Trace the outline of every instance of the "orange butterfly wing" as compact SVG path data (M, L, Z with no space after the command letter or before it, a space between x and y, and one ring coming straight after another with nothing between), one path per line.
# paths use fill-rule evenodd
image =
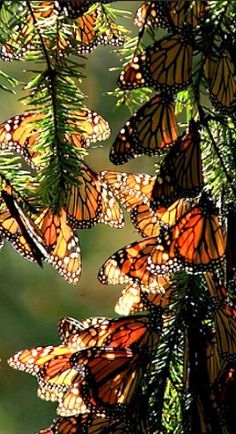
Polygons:
M153 270L149 266L149 257L152 257L153 252L157 252L157 237L149 237L131 244L119 250L108 259L103 265L99 271L98 276L99 281L103 284L121 284L136 283L148 288L155 288L159 279L153 274ZM161 245L159 247L160 251L159 252L158 262L162 265L168 263L170 256Z
M206 270L212 266L213 268L221 263L222 259L224 258L225 248L225 244L221 227L219 223L219 219L217 215L204 215L204 212L200 208L195 207L181 219L179 223L174 227L173 232L175 241L175 248L176 252L181 259L183 259L186 265L194 268L195 264L201 270Z
M71 283L75 283L79 280L81 272L81 259L80 248L78 239L73 230L67 223L66 212L62 207L59 214L53 214L52 210L48 208L42 212L35 222L42 232L46 245L50 251L50 261L53 265L63 277L63 278Z
M178 136L178 129L174 111L174 104L171 98L164 96L155 96L138 110L136 114L129 119L121 130L110 150L110 160L115 164L124 164L131 158L143 155L158 155L163 149L172 145L176 140Z
M40 131L37 131L37 122L43 119L45 115L29 113L13 117L6 122L0 125L0 147L9 149L14 151L18 153L23 156L27 163L31 165L32 168L41 168L40 158L42 157L41 153L37 149L37 144L40 139Z
M108 346L111 348L119 347L124 348L135 348L144 349L149 351L153 351L159 339L158 329L162 326L162 320L159 314L155 314L147 316L132 316L114 319L94 318L84 321L80 323L72 318L65 318L60 321L59 326L59 333L64 345L68 345L73 351L78 351L83 348L95 346Z
M140 286L132 284L128 285L122 292L115 306L115 310L118 314L123 315L128 315L149 310L155 310L155 307L159 306L164 307L168 306L171 296L171 290L168 278L159 278L159 286L156 287L155 291L149 293L144 290Z
M12 150L20 154L33 169L41 169L45 166L42 161L43 156L41 151L39 151L37 145L42 142L42 132L37 123L44 120L47 122L47 116L42 114L36 114L32 112L10 118L7 122L2 123L0 126L0 147ZM66 135L66 140L77 148L86 148L92 143L105 140L110 136L110 129L108 123L97 113L91 110L85 108L75 112L70 112L68 122L69 131Z
M67 139L74 144L77 148L86 147L93 143L100 141L106 140L110 135L110 130L109 125L98 113L88 109L82 109L81 111L71 112L70 115L73 120L68 120L68 125L73 129L80 131L75 133L72 132L67 134Z
M216 61L215 70L213 76L210 90L212 97L212 102L217 109L224 113L231 113L233 109L233 104L236 100L236 86L235 75L236 71L235 67L234 62L228 50L221 50L219 58L217 62Z
M101 179L107 183L108 187L114 194L114 195L125 208L129 212L135 207L144 203L148 203L155 183L155 177L145 174L136 174L121 172L106 171L102 171L100 174Z
M176 199L182 197L194 197L199 193L203 185L203 175L200 142L200 136L198 130L198 125L191 121L189 131L180 137L164 159L161 164L159 175L157 175L155 184L153 187L152 196L150 202L154 210L161 206L168 206Z
M93 50L98 45L114 45L119 46L124 43L124 35L119 29L115 23L110 16L106 15L105 19L104 17L105 15L102 8L97 8L96 10L87 13L75 19L77 25L74 30L73 35L76 42L76 50L78 53L89 52ZM102 18L104 23L105 21L107 27L105 31L97 27L97 22Z
M67 208L68 220L73 227L78 228L89 228L98 223L103 223L108 224L114 227L122 227L124 223L122 211L112 194L107 187L107 185L100 179L99 175L86 165L81 163L80 166L80 173L77 178L78 182L78 185L74 185L68 186L68 195Z
M87 412L87 406L102 406L107 404L112 405L117 403L121 400L118 388L113 388L113 382L120 384L127 385L120 374L127 368L128 368L133 357L133 353L126 349L104 347L85 349L73 354L71 361L72 369L83 374L78 375L78 381L73 380L71 386L64 395L57 408L57 413L62 416L72 416L83 412Z
M152 87L158 91L172 92L176 92L185 88L191 83L192 60L193 50L191 43L191 34L188 35L188 39L180 33L176 33L168 36L160 41L155 42L154 44L150 46L142 53L134 58L130 64L126 65L124 72L122 72L118 80L118 86L123 89L130 89L142 87Z

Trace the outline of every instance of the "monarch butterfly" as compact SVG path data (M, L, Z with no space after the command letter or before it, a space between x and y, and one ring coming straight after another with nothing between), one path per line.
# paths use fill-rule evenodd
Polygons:
M100 173L101 178L106 182L114 194L114 195L130 214L132 222L138 231L144 236L158 236L160 229L160 222L173 226L177 220L189 210L193 201L181 199L175 202L167 208L163 206L162 207L154 206L151 208L150 203L154 196L153 190L156 183L156 177L140 173L136 174L121 172L116 172L104 171ZM171 165L165 160L166 171L171 170ZM180 166L181 161L178 158L178 162ZM178 164L175 164L177 171L178 169ZM199 177L201 181L201 173ZM176 153L179 157L177 150ZM163 177L164 175L164 168L163 171Z
M150 361L147 356L139 352L132 353L126 349L114 349L106 348L95 348L78 352L73 355L73 368L80 369L82 358L82 354L87 352L85 361L88 381L80 382L74 381L72 386L67 390L59 404L57 410L58 414L64 416L69 416L79 414L81 397L85 396L89 406L96 406L97 409L107 408L108 406L132 404L136 396L145 372Z
M149 27L153 29L160 26L160 27L165 26L166 26L167 22L166 16L164 19L164 10L163 6L164 5L159 2L158 6L155 2L144 2L138 9L135 15L134 22L135 25L139 27L140 31L144 28Z
M49 260L62 276L66 280L71 283L75 283L79 280L81 272L81 256L79 242L77 237L72 228L67 223L67 219L65 210L62 207L57 214L53 213L52 209L46 208L35 221L35 223L42 233L46 246L50 253L50 260Z
M99 271L98 276L98 280L103 284L127 284L132 283L143 286L148 290L151 290L157 286L159 277L155 276L151 268L148 264L148 260L152 252L156 252L159 245L159 251L163 266L169 263L169 259L173 260L172 268L180 269L179 261L175 260L173 251L169 251L169 249L157 244L157 237L148 237L140 241L135 242L119 250L109 258L103 265Z
M11 242L13 246L22 256L31 261L36 261L41 267L43 259L48 261L49 255L41 232L29 216L27 216L16 199L13 195L13 191L10 185L8 185L1 190L0 209L0 233L1 243L4 239L8 239Z
M101 283L106 284L108 283L115 284L138 283L149 287L156 284L155 275L163 275L178 271L183 268L190 273L194 274L204 271L210 271L221 264L224 259L225 247L224 239L217 214L206 213L202 207L198 206L194 206L176 222L174 226L169 229L163 227L159 237L148 237L143 240L133 243L119 250L108 259L99 271L98 278Z
M149 176L151 175L141 173L137 174L123 172L107 171L103 171L99 173L101 178L106 183L113 193L114 195L125 208L129 213L135 207L144 203L149 203L154 185L155 181L155 177Z
M11 149L23 156L23 157L32 168L39 169L43 167L42 159L42 155L37 146L42 139L41 125L43 119L47 124L47 115L31 113L26 113L26 114L15 116L0 125L0 147ZM109 137L110 131L108 123L98 114L88 109L84 109L78 112L71 113L71 118L68 119L68 127L72 130L66 134L66 140L77 148L86 147L95 142L107 139ZM40 128L37 128L37 122L41 121Z
M233 108L233 104L236 100L236 94L235 69L234 62L228 50L222 48L218 60L215 65L215 70L213 75L210 89L212 102L218 110L226 114L232 112Z
M211 401L213 398L213 406L217 409L220 416L220 421L222 425L224 424L228 427L227 431L230 432L233 430L232 423L232 418L235 411L235 401L234 401L236 381L235 372L235 360L233 355L231 361L227 361L219 354L217 342L215 335L210 346L208 346L207 351L207 369L209 377L210 382L212 386L211 395Z
M203 66L203 73L206 79L212 81L213 78L215 73L216 67L216 58L212 56L214 55L209 56L205 56Z
M51 347L40 347L29 350L24 350L11 357L8 362L12 368L22 370L31 374L37 377L39 384L39 396L44 399L59 400L57 411L60 416L70 416L88 412L88 405L96 405L92 396L95 395L95 386L92 382L99 381L101 377L105 382L105 386L110 383L116 380L122 387L127 385L121 378L118 382L117 376L124 367L128 368L130 360L135 355L131 351L127 349L104 347L97 347L86 349L73 353L68 347L65 346ZM113 399L116 400L119 390L114 391ZM91 402L87 397L88 395L87 388L91 394ZM126 397L119 397L121 402ZM124 377L126 382L128 378ZM113 402L108 403L113 405Z
M164 159L161 164L160 171L156 178L155 184L154 184L150 201L151 207L155 210L161 206L168 206L176 199L182 197L193 197L197 195L203 186L203 175L200 142L200 135L198 130L199 126L197 122L191 121L189 125L189 130L180 137Z
M119 46L124 44L125 37L111 17L111 16L106 14L104 10L99 6L93 11L77 18L70 23L73 29L72 33L74 38L76 42L75 48L76 52L81 53L85 52L86 53L92 51L98 45L114 45ZM106 27L104 31L102 24L99 29L97 25L98 21L104 23ZM78 24L74 27L74 23Z
M132 223L142 236L158 236L160 231L160 225L164 223L168 225L173 226L178 219L189 210L192 205L191 201L189 200L180 199L167 208L163 207L151 208L150 201L153 196L153 190L156 183L156 177L151 177L150 175L103 171L100 175L111 189L114 195L130 214ZM170 165L167 165L166 170L170 169Z
M159 208L155 211L147 204L143 204L139 205L132 209L130 214L131 220L133 224L137 230L143 237L158 236L160 233L162 225L174 226L179 219L190 209L192 205L190 201L182 199L179 199L167 208L163 207Z
M159 245L151 252L149 261L149 268L151 273L164 273L168 272L168 266L171 269L176 266L172 263L172 256L178 262L182 264L186 271L193 274L205 271L213 271L216 267L221 265L225 255L225 244L223 234L216 211L212 207L207 209L204 205L200 205L194 207L182 217L169 231L166 242L169 244L169 256L170 262L164 263L162 255L160 255L160 249ZM208 207L211 206L208 202Z
M80 163L80 168L79 166L80 173L77 177L78 184L68 186L67 191L67 205L66 209L69 222L73 228L89 228L93 226L97 223L102 223L107 224L113 227L119 228L123 227L124 221L123 214L119 206L112 193L104 182L97 173L93 171L90 167L85 164Z
M63 344L67 346L75 352L81 349L96 346L108 346L112 348L116 347L134 349L138 348L140 350L148 352L153 352L157 345L159 338L159 331L162 324L162 320L160 312L156 312L145 316L130 316L116 319L94 318L81 322L76 321L72 318L63 318L59 323L59 334ZM166 282L163 278L162 281Z
M155 292L148 293L143 291L140 285L129 284L122 292L121 295L116 303L114 310L121 315L128 315L149 310L150 311L155 310L155 307L159 306L164 308L168 306L170 302L171 296L171 290L169 280L168 278L159 278L159 287L157 287Z
M168 1L164 3L148 2L144 2L139 8L135 17L134 23L141 29L145 26L153 28L158 27L162 27L172 32L175 29L180 29L187 24L191 26L191 30L200 25L208 9L208 1L203 1L199 2L193 1L177 0L179 1Z
M134 57L130 64L126 65L118 80L118 86L122 89L131 89L139 87L152 87L158 91L164 91L168 93L174 93L185 88L190 84L191 80L192 61L193 49L191 43L191 35L184 36L180 33L176 33L156 42L139 55Z
M134 208L133 209L130 214L131 220L134 226L137 230L143 237L158 236L160 232L161 220L162 216L166 209L167 208L160 208L155 211L147 204L141 204Z
M172 97L167 96L163 94L155 96L137 111L138 112L129 119L119 133L115 141L110 150L110 160L115 164L124 164L131 158L143 155L157 155L165 148L171 146L176 140L178 136L178 129L174 112L174 105Z
M97 434L108 434L109 432L115 434L128 434L133 431L131 431L131 427L128 421L122 414L121 420L117 417L105 417L93 415L89 414L79 416L75 417L59 418L46 430L41 430L39 434L74 434L78 433ZM141 434L141 432L137 432L137 434Z
M218 343L215 334L212 334L212 341L205 346L206 356L206 363L208 378L210 385L210 401L215 412L215 416L219 417L221 426L226 426L231 432L231 422L235 409L234 401L233 397L235 393L235 387L236 383L235 378L235 362L234 355L231 361L225 360L222 354L220 354Z
M58 31L57 46L53 47L51 39L44 39L45 45L52 49L59 48L63 52L66 48L74 49L78 53L86 53L92 51L98 44L107 45L122 45L124 41L124 35L116 25L112 18L106 14L100 7L90 13L80 16L74 20L68 18L69 22L65 24L60 20L58 20L58 2L49 2L51 1L33 5L32 6L35 19L41 27L49 24L45 21L50 18L50 25L57 23ZM29 52L38 48L38 35L33 32L34 20L31 14L24 11L22 16L22 10L19 16L23 19L21 24L12 29L12 35L1 48L1 57L5 60L11 60L15 58L20 58ZM97 21L101 19L106 23L106 29L101 31L97 27ZM70 36L65 41L65 33ZM70 26L68 30L68 25Z
M104 171L100 173L101 178L106 182L113 193L120 203L123 204L127 211L131 213L131 220L138 231L144 236L152 236L158 234L160 222L159 217L159 209L156 213L150 208L149 201L149 197L151 197L151 192L156 178L143 174L138 174L134 175L130 173L114 172Z
M137 175L127 174L121 174L113 172L102 172L102 174L124 205L126 201L126 197L129 204L129 196L122 192L130 189L130 194L134 194L137 198L142 195L145 200L150 200L152 206L155 211L161 206L168 206L175 198L186 196L190 197L199 193L203 185L203 179L202 164L200 146L200 135L198 131L199 126L197 122L191 121L189 126L189 130L179 138L162 162L159 174L156 178L141 174ZM130 211L134 205L138 205L142 203L135 199L131 203ZM115 153L114 144L110 154ZM117 193L119 186L121 182L121 190ZM112 157L113 162L118 159Z

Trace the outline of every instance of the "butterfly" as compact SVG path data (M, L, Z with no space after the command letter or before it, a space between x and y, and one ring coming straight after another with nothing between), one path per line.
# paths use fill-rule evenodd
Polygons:
M124 41L124 35L114 21L112 17L105 12L99 5L95 10L73 19L64 17L64 20L58 19L58 15L61 10L60 3L51 1L38 4L32 4L34 17L29 13L23 9L18 12L21 19L21 23L12 29L12 35L1 48L1 57L6 60L18 59L26 55L30 52L38 49L38 34L34 31L34 18L37 24L41 27L51 27L57 29L57 38L55 38L56 43L52 42L52 38L44 39L44 42L48 49L54 50L59 49L62 56L65 50L75 51L75 53L87 53L93 50L98 44L107 45L122 45ZM105 28L101 25L97 29L97 22L101 22L105 24Z
M61 345L57 347L40 347L21 351L10 358L8 362L12 368L25 371L37 377L39 385L38 395L43 399L59 400L57 411L60 416L70 416L89 412L89 405L97 405L94 401L96 392L94 382L103 380L101 386L108 387L114 381L121 387L127 388L128 379L125 373L123 379L120 375L122 368L129 369L130 360L135 358L133 352L128 349L104 347L98 347L90 348L74 352L66 346ZM112 402L110 402L109 396L103 397L108 401L107 403L112 404L126 399L126 396L121 396L118 388L112 395Z
M134 22L135 25L141 30L144 28L149 28L153 29L160 26L160 27L165 26L168 24L168 20L164 17L163 4L159 3L157 7L156 2L147 2L145 1L138 9L135 15Z
M223 113L228 113L232 112L233 108L233 104L236 100L236 96L235 67L234 62L229 51L222 48L219 55L218 59L215 64L215 68L211 83L210 91L211 95L211 100L215 107Z
M64 318L59 324L60 336L63 341L62 345L56 346L40 347L21 351L10 358L9 363L11 367L27 372L37 377L39 385L38 394L42 399L59 401L58 414L62 416L70 416L85 412L97 403L103 407L104 405L131 402L137 391L145 370L150 360L150 356L155 349L159 339L159 332L161 324L160 313L156 316L152 315L136 317L132 316L110 320L104 318L88 319L82 323L70 318Z
M159 217L159 209L155 212L150 208L149 199L151 196L152 189L155 182L155 178L145 174L136 174L117 172L104 171L100 173L101 178L106 182L116 198L125 208L129 213L130 211L131 220L137 230L144 236L150 236L158 234L160 222Z
M97 47L97 45L112 45L119 46L123 45L125 39L125 35L119 28L116 24L111 15L108 15L99 4L96 9L83 15L75 19L70 21L72 28L72 34L71 43L72 47L74 46L76 53L87 53L91 51ZM101 23L98 27L97 23Z
M150 175L141 173L135 174L123 172L107 171L101 171L100 174L101 179L106 183L113 193L114 195L125 208L129 213L134 208L139 205L148 204L151 197L152 192L155 182L155 177Z
M236 366L234 356L231 361L225 360L224 355L220 353L215 334L214 333L211 343L206 347L207 367L208 378L211 385L211 400L214 408L220 416L220 423L227 426L227 432L232 432L228 430L230 425L231 428L231 420L235 410L234 399L236 382L235 371Z
M109 258L108 258L99 271L98 276L98 280L103 284L127 284L134 283L150 290L158 285L158 278L149 268L148 263L148 259L153 251L157 248L157 237L148 237L140 241L135 242L119 250ZM168 263L169 257L168 251L165 251L161 245L160 250L164 264Z
M203 174L201 153L200 144L199 124L192 120L189 125L189 129L181 136L178 139L162 162L160 168L159 174L157 175L150 200L151 207L155 210L161 206L169 206L175 199L183 197L194 197L199 193L203 186Z
M193 50L191 38L191 34L185 36L181 33L176 33L166 37L150 46L143 52L133 58L131 62L126 65L118 80L118 85L122 90L144 87L151 87L159 91L164 91L171 94L184 89L191 83L191 77Z
M2 188L0 202L0 232L1 244L6 239L10 241L13 246L22 256L31 261L37 262L41 267L43 261L49 260L49 254L41 232L30 217L24 212L21 206L22 201L18 200L14 197L12 186L8 185L6 187Z
M174 226L162 237L161 241L168 250L168 259L166 253L163 259L164 254L160 254L160 244L150 253L149 266L150 272L155 274L159 272L162 274L171 270L176 271L175 268L179 269L180 263L187 272L194 274L205 271L213 271L223 263L225 256L225 241L217 212L209 200L205 205L200 203L196 205L180 218Z
M155 285L156 281L155 276L168 274L174 272L184 269L188 272L193 274L205 271L210 271L221 265L224 259L225 247L224 239L218 216L214 211L205 213L204 209L198 205L194 207L187 212L170 228L163 227L159 237L148 237L140 241L135 242L119 250L108 259L101 268L98 275L99 281L104 284L110 283L115 284L137 283L149 287Z
M118 417L105 417L88 414L75 417L58 418L49 428L45 430L41 430L39 434L74 434L78 433L91 434L108 434L110 431L114 434L129 434L131 427L128 421L122 414L120 421Z
M114 319L99 318L92 318L81 322L69 317L63 318L58 325L60 338L63 344L67 346L76 352L83 348L106 346L113 348L117 347L142 350L151 353L155 350L159 340L159 331L162 325L162 320L160 312L144 316L131 316Z
M180 197L197 195L203 186L203 176L201 154L200 143L199 124L192 120L187 131L178 138L167 155L162 161L159 173L155 178L148 175L140 174L136 175L103 171L101 174L111 187L120 197L121 203L125 204L127 196L127 190L132 195L136 195L137 199L132 202L128 212L132 209L134 204L137 205L141 204L141 195L144 201L150 201L155 211L161 206L167 206L175 199ZM121 186L119 192L119 183ZM137 200L140 196L140 201Z
M143 236L158 236L160 232L160 228L163 223L173 226L178 219L189 210L192 204L190 200L186 200L182 199L175 201L172 205L167 208L163 206L152 208L150 203L153 196L153 190L156 183L156 178L146 174L136 174L104 171L100 173L100 175L111 189L117 199L125 208L130 214L131 220L136 229Z
M144 2L137 11L134 22L139 28L148 27L152 28L161 27L169 31L171 31L182 28L188 24L192 30L201 24L208 9L208 1L203 1L199 2L193 1L177 0L179 1L154 2Z
M133 115L121 130L110 150L109 159L115 164L123 164L132 158L143 155L157 155L166 148L172 146L178 137L178 129L174 111L174 103L172 97L162 94L164 95L157 95L152 98Z
M44 241L48 251L50 252L50 258L49 262L54 266L63 277L66 280L71 283L75 283L79 280L81 272L81 257L79 241L74 231L68 224L65 210L62 207L58 213L54 214L52 209L47 208L36 218L35 223L42 233Z
M112 408L118 404L122 405L127 404L132 405L139 389L145 372L146 372L150 359L145 355L137 351L132 353L128 350L115 348L116 349L106 348L95 348L87 350L83 350L82 353L87 352L87 359L85 360L87 381L73 381L73 385L67 390L58 406L58 414L65 416L69 416L78 414L81 404L81 397L88 402L88 406L94 406L98 409L106 408L110 405ZM80 351L73 355L72 365L76 369L80 369L82 356ZM96 357L92 356L95 352Z
M116 303L114 310L121 315L128 315L149 310L150 311L155 311L155 308L159 306L165 308L170 304L171 296L171 290L169 280L168 278L163 278L159 277L159 285L154 292L146 292L138 285L130 284L124 289L122 291L121 295Z
M47 115L33 112L15 116L0 125L0 147L13 150L21 155L32 168L37 169L43 168L42 155L38 145L43 142L42 130L44 123L48 123ZM66 135L66 140L77 148L86 148L92 143L107 139L110 134L109 124L97 113L88 109L84 109L75 113L71 112L68 121L68 127L69 131Z
M67 186L67 203L66 210L68 217L68 221L73 228L89 228L93 226L97 223L102 223L107 224L113 227L120 228L124 226L124 219L123 214L114 196L105 183L101 180L100 176L87 165L82 163L80 163L79 169L80 173L76 178L77 183Z

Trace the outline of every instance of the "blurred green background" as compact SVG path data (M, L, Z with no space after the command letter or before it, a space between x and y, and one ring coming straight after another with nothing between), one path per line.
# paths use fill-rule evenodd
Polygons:
M99 315L114 316L114 304L120 293L121 287L100 285L96 278L98 269L108 257L119 248L139 238L126 213L126 227L120 231L104 225L97 225L94 229L79 231L82 254L83 267L81 281L74 286L67 284L51 266L45 264L43 269L21 258L8 242L0 252L0 271L1 339L0 354L1 358L0 383L1 396L0 411L0 434L32 434L48 426L56 416L54 404L40 400L36 395L36 379L30 375L9 368L6 362L8 357L19 350L41 345L58 344L57 321L64 316L72 316L78 319ZM112 131L112 137L102 145L90 150L90 155L86 160L95 170L115 170L153 173L154 160L144 156L120 167L113 166L108 160L109 149L116 135L130 115L126 107L116 108L114 98L105 93L115 88L118 72L109 72L109 67L119 66L119 58L110 47L99 47L87 58L85 72L87 77L83 85L83 90L88 96L86 103L87 107L99 112L110 124ZM18 86L16 96L1 91L1 105L0 122L25 111L19 99L22 95L22 86ZM22 62L2 63L0 68L24 83L28 81L30 74L24 71L29 66ZM114 3L114 7L135 12L141 1L119 1ZM127 20L118 21L137 34L137 29Z

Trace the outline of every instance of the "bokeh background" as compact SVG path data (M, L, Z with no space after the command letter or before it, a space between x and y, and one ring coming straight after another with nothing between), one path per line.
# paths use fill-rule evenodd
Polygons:
M83 266L81 281L74 286L67 284L51 266L45 264L43 270L36 265L25 260L16 253L10 244L6 243L0 254L0 354L1 358L0 381L1 398L0 403L0 434L33 434L48 426L56 416L54 404L40 400L36 395L36 379L30 375L9 368L6 362L8 357L19 350L41 345L58 344L57 321L64 316L72 316L78 319L83 319L90 316L116 316L113 309L122 288L118 286L103 286L97 280L98 269L111 254L128 243L140 238L130 223L129 216L125 214L126 224L124 229L119 230L103 225L98 225L89 230L82 230L78 233L81 245ZM113 166L108 157L111 144L119 130L130 115L128 109L124 107L115 108L115 98L106 94L115 88L118 72L109 72L109 68L120 65L119 58L110 47L99 47L85 59L85 70L86 78L81 89L88 95L86 103L87 107L99 112L110 124L113 136L101 146L92 148L86 162L97 170L110 170L154 173L154 160L147 157L138 158L120 167ZM33 67L22 62L1 63L1 69L21 81L16 91L16 96L0 91L0 123L25 110L19 100L22 95L23 84L29 80L31 74L24 70ZM113 6L134 13L141 3L140 1L117 1ZM120 19L119 23L124 25L132 31L134 36L137 31L131 20Z

